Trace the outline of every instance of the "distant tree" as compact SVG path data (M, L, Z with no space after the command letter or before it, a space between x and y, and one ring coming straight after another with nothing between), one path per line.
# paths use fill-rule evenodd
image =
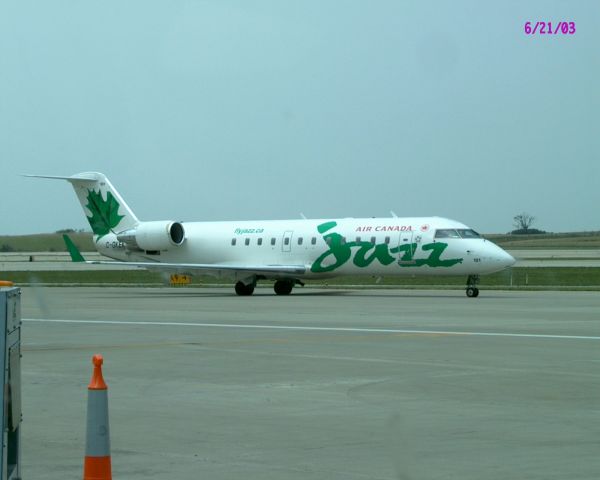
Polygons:
M77 231L71 228L67 228L65 229L58 230L54 233L60 234L71 233L75 233L73 232Z
M4 245L0 246L0 252L13 252L14 250L14 248L10 245L6 244L2 244Z
M516 229L513 233L519 232L520 233L525 233L525 234L529 233L531 225L533 224L536 219L535 217L527 213L523 212L523 213L516 215L513 219L513 224Z

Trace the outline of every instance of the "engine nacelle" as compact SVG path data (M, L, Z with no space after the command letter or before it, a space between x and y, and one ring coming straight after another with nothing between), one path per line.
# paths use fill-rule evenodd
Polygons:
M125 243L128 248L149 251L160 251L165 250L182 245L185 240L185 231L182 223L171 221L152 221L150 222L143 222L135 228L117 234L117 240Z

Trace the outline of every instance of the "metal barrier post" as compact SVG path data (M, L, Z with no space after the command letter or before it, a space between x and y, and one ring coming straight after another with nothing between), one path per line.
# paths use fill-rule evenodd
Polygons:
M21 460L20 427L22 418L21 401L21 369L20 360L21 356L20 347L21 323L21 288L0 288L0 374L3 380L3 386L0 390L0 405L3 409L1 424L2 440L2 455L0 467L0 480L19 480L21 476Z

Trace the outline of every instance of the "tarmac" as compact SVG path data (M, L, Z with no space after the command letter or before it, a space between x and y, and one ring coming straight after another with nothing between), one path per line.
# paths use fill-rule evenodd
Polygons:
M23 288L23 389L22 478L58 479L81 478L84 452L87 385L92 374L92 354L104 354L104 374L109 390L113 475L115 479L426 479L598 479L600 469L600 294L596 292L524 292L482 291L478 299L470 299L458 291L296 289L289 297L275 296L270 288L258 288L253 297L236 297L232 289L164 288L64 288Z

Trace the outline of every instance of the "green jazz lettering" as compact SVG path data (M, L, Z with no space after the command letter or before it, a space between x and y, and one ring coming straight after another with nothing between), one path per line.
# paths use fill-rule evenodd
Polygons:
M330 248L319 256L311 266L311 271L315 273L330 272L345 264L352 258L353 264L360 268L367 267L376 260L383 265L390 265L397 259L400 267L419 267L425 265L432 267L449 267L462 262L463 258L447 259L441 259L441 255L447 247L448 243L438 242L421 245L421 251L431 253L425 258L414 258L418 247L417 243L404 244L390 248L387 243L375 244L365 241L346 242L343 236L331 230L338 224L334 221L330 221L317 226L319 233L324 234L323 238ZM392 255L397 253L397 257Z

